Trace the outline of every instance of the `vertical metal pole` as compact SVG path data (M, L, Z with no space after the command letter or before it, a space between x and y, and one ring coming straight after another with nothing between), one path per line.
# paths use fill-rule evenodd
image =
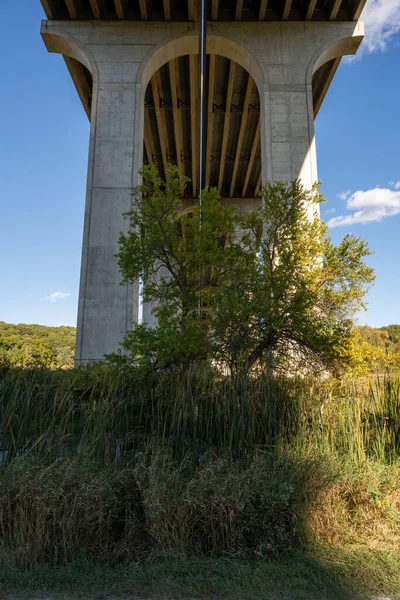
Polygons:
M206 0L201 0L200 29L200 46L199 50L200 62L200 79L199 83L200 89L200 104L199 147L199 222L200 232L202 227L202 215L203 217L202 197L204 186L204 157L205 113L205 100L206 52L206 25L207 9ZM198 316L201 317L201 293L199 289L198 308Z
M200 212L202 207L201 202L202 191L204 187L204 151L205 143L204 145L205 127L205 97L206 87L205 83L206 73L206 23L207 11L206 0L201 0L201 6L200 25L201 29L200 34L200 52L199 50L200 58L200 134L199 138L200 142L200 166L199 180L200 184Z

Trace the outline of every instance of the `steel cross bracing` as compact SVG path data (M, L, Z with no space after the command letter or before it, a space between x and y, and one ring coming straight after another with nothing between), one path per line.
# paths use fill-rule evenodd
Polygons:
M221 56L207 55L205 63L205 80L204 84L206 121L203 130L203 185L217 186L223 197L254 197L261 171L260 148L260 101L257 87L246 71L239 65ZM145 95L144 146L144 161L158 168L163 175L169 161L175 163L182 174L187 175L195 184L187 190L189 194L196 197L200 188L199 159L200 110L199 103L199 55L192 55L175 59L166 64L153 76ZM74 59L64 57L89 119L91 111L92 81L89 71ZM313 77L314 108L317 113L340 60L328 61Z
M144 145L144 162L156 166L165 178L168 162L176 164L182 174L186 174L192 182L187 191L190 196L197 197L200 189L206 185L216 186L223 197L254 197L261 177L260 142L260 101L257 85L240 65L220 56L205 54L200 47L200 54L181 57L166 64L152 77L145 94ZM209 20L258 20L263 21L286 20L358 20L366 0L206 0L204 16ZM41 0L48 19L153 20L197 21L200 32L202 0ZM91 118L92 78L88 70L77 61L69 57L64 57L68 68L89 119ZM317 114L340 61L336 59L326 63L313 76L314 115Z
M170 157L182 173L187 175L195 184L187 191L194 197L198 196L200 185L200 154L203 150L202 173L202 186L216 186L223 197L239 197L254 196L261 168L260 150L260 104L258 90L253 80L241 66L223 57L212 55L206 56L204 74L204 96L206 112L204 123L200 128L200 91L198 74L200 67L198 54L179 58L161 68L156 77L162 92L154 96L154 84L148 86L145 98L146 128L151 130L145 135L145 162L157 166L160 172L164 174L165 156ZM199 132L203 132L203 143L200 144ZM146 143L151 134L152 143Z

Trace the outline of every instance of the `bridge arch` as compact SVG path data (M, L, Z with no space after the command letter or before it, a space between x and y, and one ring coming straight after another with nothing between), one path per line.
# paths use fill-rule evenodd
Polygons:
M68 35L64 32L60 35L56 33L43 31L42 36L45 42L47 50L52 53L58 53L71 58L75 60L85 67L91 74L96 84L98 80L98 70L96 61L88 48L77 39L70 35Z
M49 52L61 54L65 61L73 81L76 87L87 116L91 121L92 113L92 102L94 85L97 89L99 78L98 67L95 59L87 46L82 43L68 32L63 32L62 35L54 32L50 32L45 29L42 32L42 36Z
M358 23L352 35L343 38L335 41L328 41L315 52L310 61L306 74L306 85L312 87L313 107L313 111L314 117L316 117L325 97L327 91L343 56L356 54L364 35L363 25Z
M162 43L154 49L145 57L138 71L137 80L145 90L152 77L164 64L179 57L192 54L199 54L199 43L198 34L192 34L175 37L167 41ZM229 37L220 35L208 34L206 50L207 54L215 54L231 60L242 66L252 76L260 92L263 86L264 77L258 61L250 51L236 41Z

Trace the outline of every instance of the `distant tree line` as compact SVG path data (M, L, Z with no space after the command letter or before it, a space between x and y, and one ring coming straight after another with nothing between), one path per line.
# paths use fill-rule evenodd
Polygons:
M74 364L75 338L76 332L75 328L66 326L56 327L49 327L41 325L16 324L10 324L0 321L0 366L31 368L66 369L72 368ZM372 373L380 373L400 369L400 325L391 325L380 328L375 328L364 325L357 327L355 331L350 372L360 375Z
M63 326L59 327L49 327L41 325L15 324L10 324L0 321L0 366L7 366L29 368L65 369L72 368L74 363L75 335L76 331L74 327Z

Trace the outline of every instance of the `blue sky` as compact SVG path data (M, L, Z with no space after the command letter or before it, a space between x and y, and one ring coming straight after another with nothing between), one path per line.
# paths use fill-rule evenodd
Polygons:
M48 54L39 34L40 20L44 17L39 0L2 0L2 17L0 21L0 75L2 83L0 98L1 129L0 156L0 275L2 283L0 297L0 320L13 323L25 322L52 325L75 325L77 308L88 151L89 124L61 56ZM322 190L328 201L322 208L322 217L330 221L333 240L338 241L349 231L366 239L375 254L369 261L376 271L376 283L368 297L369 309L359 317L360 322L375 326L400 322L400 151L399 147L400 131L400 3L396 0L368 0L365 17L368 34L359 58L341 64L316 122L319 175L323 183Z

